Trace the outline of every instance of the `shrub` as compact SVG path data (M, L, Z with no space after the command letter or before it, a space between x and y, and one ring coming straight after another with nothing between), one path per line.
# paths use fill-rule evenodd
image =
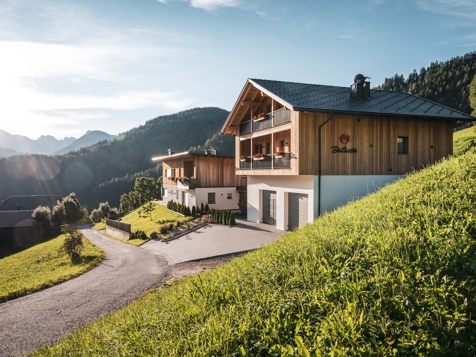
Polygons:
M169 230L173 230L175 228L175 224L172 222L168 224Z
M192 226L190 222L188 220L185 225L187 230L191 230Z
M202 215L205 211L205 210L204 206L203 201L200 206L200 211Z
M38 206L34 211L32 215L32 218L41 223L41 224L44 228L48 228L50 225L50 221L51 213L50 208L42 206Z
M235 215L234 212L231 211L230 214L230 221L229 225L232 226L232 225L236 225Z
M71 225L66 224L61 227L62 234L63 232L66 236L63 244L61 250L65 252L69 257L72 263L75 264L80 262L81 258L80 254L83 248L82 235L75 227Z
M197 212L195 206L192 206L191 214L194 218L197 214Z
M163 234L167 233L169 229L169 225L166 223L165 223L161 225L160 224L159 231L162 235Z
M155 231L154 231L150 234L150 238L153 239L157 238L159 237L159 233Z
M133 233L132 238L139 239L147 240L145 239L147 239L147 235L144 231L140 230L137 230L137 231Z

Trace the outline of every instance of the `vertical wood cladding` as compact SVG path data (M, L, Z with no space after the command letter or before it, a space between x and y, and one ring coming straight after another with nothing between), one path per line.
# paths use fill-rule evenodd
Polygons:
M431 164L451 154L453 149L452 128L452 120L443 120L406 118L382 116L334 114L332 119L322 127L322 175L353 175L404 174ZM319 150L318 133L319 126L329 118L329 113L301 113L293 129L298 128L298 147L297 152L300 175L318 175L318 154ZM397 137L408 137L408 153L400 155L397 151ZM353 151L357 152L341 152L344 151Z
M196 188L216 187L246 186L246 179L243 178L235 174L235 158L222 157L210 155L199 155L192 158L181 158L169 160L163 162L164 184L169 184L174 185L175 183L167 177L167 169L175 169L175 177L186 176L190 179L190 176L182 174L194 172L192 176L196 179ZM193 159L193 168L190 166Z

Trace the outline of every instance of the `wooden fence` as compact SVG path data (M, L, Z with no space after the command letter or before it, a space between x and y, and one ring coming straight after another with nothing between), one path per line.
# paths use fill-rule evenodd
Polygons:
M106 221L106 233L114 236L120 238L128 240L131 236L131 225L126 223L121 222L113 219L107 218Z

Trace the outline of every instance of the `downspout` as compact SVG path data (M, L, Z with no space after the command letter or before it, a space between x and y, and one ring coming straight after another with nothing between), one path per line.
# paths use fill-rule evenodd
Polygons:
M330 113L330 115L328 119L319 126L318 133L318 139L319 143L318 152L318 200L318 218L321 214L321 186L322 166L322 159L321 138L321 131L322 127L330 121L333 117L333 113Z

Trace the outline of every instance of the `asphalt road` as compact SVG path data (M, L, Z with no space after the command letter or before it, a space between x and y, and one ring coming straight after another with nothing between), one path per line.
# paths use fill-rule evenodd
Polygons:
M135 299L144 292L161 284L165 279L167 272L167 263L156 254L150 251L102 237L99 233L88 227L80 227L83 234L94 244L105 251L106 259L96 268L89 272L69 281L37 293L0 304L0 356L16 356L23 355L45 343L54 345L66 333L72 332L77 328L95 320L102 315L115 311Z

